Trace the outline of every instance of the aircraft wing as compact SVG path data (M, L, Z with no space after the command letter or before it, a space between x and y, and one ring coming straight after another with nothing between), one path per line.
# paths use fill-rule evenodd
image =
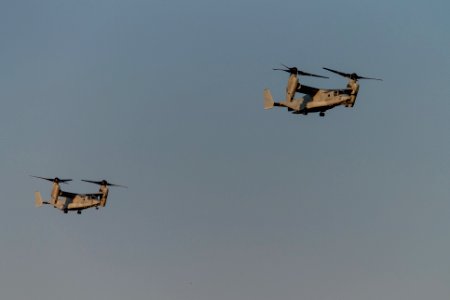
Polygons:
M60 196L65 197L71 199L75 198L78 194L74 193L67 192L63 191L60 191Z
M101 193L91 193L87 194L83 194L83 195L88 197L91 198L100 198L104 195Z
M351 89L331 89L327 91L335 91L339 94L345 94L350 95L352 91Z
M73 193L62 191L60 191L60 196L65 197L71 199L75 198L77 196L86 196L92 198L98 198L102 196L102 193L97 193L81 194Z
M320 91L325 92L329 92L334 91L338 93L339 94L351 94L351 89L321 89L304 85L301 85L299 89L297 89L297 92L313 96L319 92Z
M297 92L313 96L314 95L320 90L320 89L304 85L300 85L300 88L297 89Z

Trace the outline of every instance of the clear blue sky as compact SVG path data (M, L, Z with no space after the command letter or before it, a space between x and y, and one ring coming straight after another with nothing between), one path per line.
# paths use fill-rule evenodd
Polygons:
M80 0L4 1L0 1L0 138L2 206L0 212L0 298L5 299L56 299L255 300L385 300L450 299L450 191L450 140L447 133L450 126L450 50L448 1L263 1L248 0L210 1L157 1ZM327 88L344 87L347 81L321 69L326 67L385 79L362 82L355 109L335 108L322 119L318 115L296 116L281 110L262 110L262 90L268 86L277 99L283 97L287 75L270 70L282 63L329 76L330 80L303 78L306 84ZM77 179L63 188L69 191L90 192L98 189L78 179L106 179L130 188L111 190L107 209L66 215L49 207L37 209L33 203L33 192L38 190L48 197L50 184L27 176L32 175Z

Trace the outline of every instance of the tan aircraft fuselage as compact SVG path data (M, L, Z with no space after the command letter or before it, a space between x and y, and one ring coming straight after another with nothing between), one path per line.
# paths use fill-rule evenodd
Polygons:
M98 193L88 194L77 194L66 192L61 190L58 182L54 182L52 188L51 195L51 199L48 201L43 201L40 192L35 192L35 204L39 207L45 204L51 205L55 208L61 210L66 213L69 211L76 211L80 214L82 210L94 207L98 208L99 206L103 207L106 205L108 194L108 186L101 185Z
M357 80L349 79L346 89L341 90L337 89L319 89L301 85L296 74L291 74L289 77L286 88L285 101L274 102L269 90L267 88L264 92L265 103L263 108L269 109L275 106L285 107L289 110L296 114L306 114L310 112L320 112L322 117L325 111L337 106L342 105L346 107L353 107L359 90L359 85ZM306 95L300 98L294 98L296 93L302 93Z

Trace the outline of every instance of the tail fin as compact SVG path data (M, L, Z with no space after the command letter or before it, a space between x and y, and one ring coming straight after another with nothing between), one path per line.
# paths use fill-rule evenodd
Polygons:
M264 109L271 109L274 105L274 101L269 89L264 89L263 96L264 94Z
M41 207L43 204L43 202L40 192L35 192L35 206L37 207Z

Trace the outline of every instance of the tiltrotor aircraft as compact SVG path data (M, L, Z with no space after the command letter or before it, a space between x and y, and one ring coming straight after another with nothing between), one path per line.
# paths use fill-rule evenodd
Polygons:
M355 73L346 73L326 68L322 68L326 70L342 76L348 78L348 83L346 89L321 89L300 84L297 76L310 76L322 78L329 78L327 77L313 74L301 71L294 67L288 67L283 64L284 69L272 69L290 73L286 89L285 101L275 102L268 88L264 90L264 109L269 109L275 106L285 107L294 114L302 114L306 115L311 112L318 112L321 117L325 116L325 111L340 105L347 107L353 107L355 103L359 88L358 79L382 80L377 78L372 78L360 76ZM293 99L296 93L301 93L306 95L301 98Z
M95 207L97 209L100 207L105 207L107 202L108 194L108 186L121 187L126 187L126 186L109 183L105 180L98 181L86 180L82 180L82 181L96 184L100 186L98 193L80 194L67 192L60 189L60 183L66 183L73 180L71 179L59 179L58 177L52 178L48 178L36 176L31 176L33 177L43 179L54 183L53 184L51 194L51 199L47 201L42 200L40 192L35 192L35 203L36 207L40 207L44 204L51 205L67 214L70 211L76 211L80 215L82 210Z

